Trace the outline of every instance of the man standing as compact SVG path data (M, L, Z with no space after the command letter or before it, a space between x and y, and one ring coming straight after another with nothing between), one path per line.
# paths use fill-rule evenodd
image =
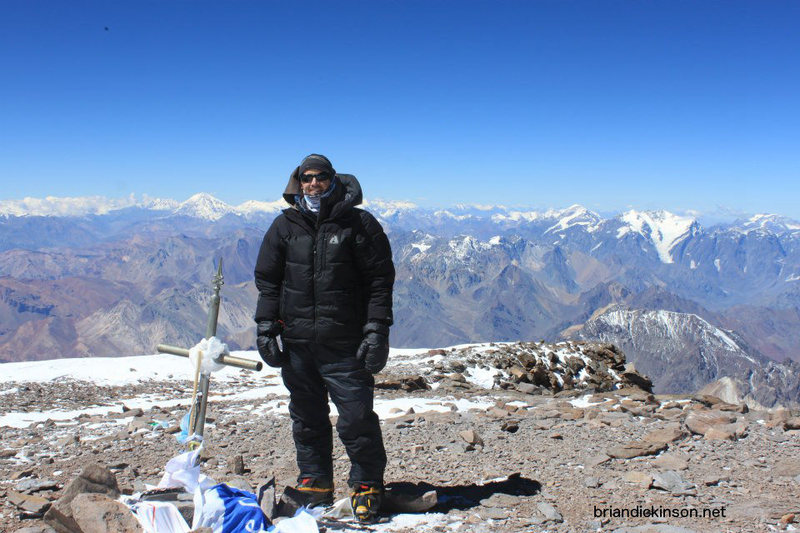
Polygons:
M375 521L382 499L386 456L378 417L373 410L374 374L384 368L389 354L388 330L392 323L392 291L395 274L389 242L379 222L369 213L356 207L363 200L360 184L352 174L337 174L327 157L312 153L292 172L283 197L291 206L275 219L264 237L255 268L255 281L259 294L256 312L258 352L268 365L282 368L282 378L291 395L289 407L299 470L297 489L307 494L313 505L333 503L332 429L329 417L328 394L340 413L336 427L351 462L349 481L352 506L359 521Z

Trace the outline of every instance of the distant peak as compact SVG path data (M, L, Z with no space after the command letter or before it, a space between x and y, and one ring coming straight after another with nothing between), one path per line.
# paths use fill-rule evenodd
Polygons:
M663 263L674 263L670 251L676 244L693 233L698 228L698 223L694 217L678 215L665 210L647 211L628 210L617 218L624 224L617 230L617 239L632 233L641 235L651 241L657 252L660 259Z

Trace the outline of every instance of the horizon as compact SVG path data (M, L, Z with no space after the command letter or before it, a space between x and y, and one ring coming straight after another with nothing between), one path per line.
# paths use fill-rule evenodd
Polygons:
M0 216L65 216L102 215L125 208L138 207L159 210L152 205L161 204L163 210L175 209L199 197L210 197L232 209L239 209L251 203L268 204L271 209L282 209L289 206L282 197L274 199L247 199L238 203L228 202L208 191L195 192L184 199L151 196L147 194L138 195L133 193L117 198L99 195L63 197L50 196L40 197L27 197L20 199L0 199ZM362 206L369 209L372 204L381 207L399 207L404 209L428 211L443 210L460 210L522 212L534 212L538 213L561 212L577 207L606 219L618 217L630 212L655 213L663 212L682 217L692 218L705 225L723 224L751 220L759 217L774 216L800 223L800 219L776 212L739 212L719 207L712 211L705 212L666 208L646 209L629 206L619 210L594 210L578 203L560 206L541 206L509 203L503 204L470 203L462 202L434 205L421 205L406 199L365 198Z
M12 2L0 24L0 48L9 83L0 86L4 120L0 165L5 197L123 197L133 193L165 198L184 198L201 189L235 206L248 199L279 196L292 169L311 151L328 155L338 171L360 177L368 198L402 198L421 206L469 203L535 206L580 205L601 214L629 209L708 213L777 213L800 220L800 108L796 96L800 83L800 35L796 31L800 3L781 1L769 3L735 0L723 4L607 2L461 3L260 3L112 3L89 0L77 4Z

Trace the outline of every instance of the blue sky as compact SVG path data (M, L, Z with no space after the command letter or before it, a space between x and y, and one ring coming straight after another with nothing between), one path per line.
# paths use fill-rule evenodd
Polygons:
M147 194L181 200L198 191L210 192L229 203L278 197L292 168L310 151L328 154L338 170L358 175L368 196L441 206L461 202L563 207L576 203L604 212L627 208L714 211L773 212L800 218L800 2L554 1L195 2L183 1L44 2L4 1L0 29L0 158L1 200L50 195L63 196Z

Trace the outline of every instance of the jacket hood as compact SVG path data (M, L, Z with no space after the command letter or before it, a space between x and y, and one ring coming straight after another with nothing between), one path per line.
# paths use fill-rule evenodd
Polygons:
M354 175L336 173L335 178L338 182L336 189L329 200L329 203L340 203L345 204L341 207L354 207L360 205L363 200L363 194L360 184ZM296 196L302 194L299 179L299 166L291 174L287 185L283 195L284 200L291 205L295 206L296 200Z

